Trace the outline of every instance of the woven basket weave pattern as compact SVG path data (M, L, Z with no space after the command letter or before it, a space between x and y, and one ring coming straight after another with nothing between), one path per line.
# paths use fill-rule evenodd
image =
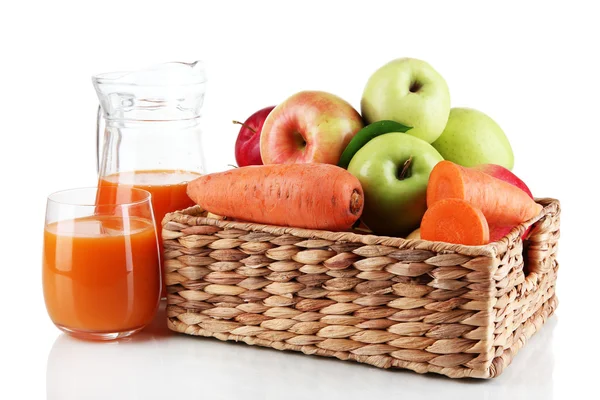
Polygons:
M490 378L499 375L530 336L540 328L558 305L554 293L557 270L556 252L559 235L560 202L553 199L536 199L544 208L540 215L512 232L501 241L484 246L467 246L348 233L336 233L207 219L200 208L196 207L167 215L163 221L169 329L182 333L243 342L249 344L357 361L383 368L406 368L420 373L433 372L456 378L465 377ZM520 236L530 224L534 225L524 248Z

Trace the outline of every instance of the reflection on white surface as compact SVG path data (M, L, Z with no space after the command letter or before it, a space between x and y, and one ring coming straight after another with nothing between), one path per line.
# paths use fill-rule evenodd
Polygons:
M84 342L61 334L56 340L47 359L47 400L188 398L217 399L344 399L355 398L368 399L377 396L396 396L409 399L498 399L507 400L525 397L550 400L553 396L552 377L554 367L552 336L557 320L553 316L526 345L500 377L490 380L454 380L433 374L421 375L408 371L384 370L351 362L280 351L172 333L166 327L164 310L162 306L155 323L136 336L117 342L100 343Z

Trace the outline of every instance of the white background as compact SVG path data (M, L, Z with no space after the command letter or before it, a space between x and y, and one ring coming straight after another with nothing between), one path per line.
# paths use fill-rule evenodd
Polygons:
M0 320L0 398L71 399L100 398L236 398L246 393L245 399L385 397L487 399L505 398L562 399L593 387L598 358L597 329L599 280L598 193L600 116L600 65L597 54L600 31L593 2L492 2L347 1L133 2L108 0L99 2L2 2L0 9L0 162L3 177L0 186L1 292L3 314ZM94 132L96 100L90 77L96 73L143 67L157 62L205 60L209 79L204 116L205 143L209 171L221 170L234 163L233 146L238 129L231 123L303 89L327 90L342 97L358 108L362 90L371 72L389 60L405 56L425 59L448 80L453 106L470 106L488 113L503 127L515 151L515 173L524 179L536 196L560 198L563 208L559 257L558 312L498 379L490 382L459 382L430 376L382 371L363 366L181 336L174 337L163 330L162 314L153 329L129 343L100 346L76 342L59 334L45 314L41 285L41 245L46 196L53 191L95 184Z

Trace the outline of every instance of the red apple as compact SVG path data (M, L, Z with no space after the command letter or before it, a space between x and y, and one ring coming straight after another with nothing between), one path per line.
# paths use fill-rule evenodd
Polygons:
M502 166L494 164L482 164L474 167L474 168L513 185L519 188L529 195L532 199L534 198L532 193L526 184L512 172L506 168ZM515 226L501 226L495 225L490 227L490 243L499 240L508 234ZM532 227L528 227L522 236L523 239L525 239Z
M233 122L241 125L235 144L235 155L236 161L239 167L251 165L263 165L260 153L260 135L266 118L275 107L276 106L268 106L254 113L243 123L236 121Z
M303 91L293 95L277 106L269 115L263 126L260 141L260 150L263 164L294 163L327 163L336 165L342 153L352 138L364 125L361 116L349 103L335 95L320 91Z

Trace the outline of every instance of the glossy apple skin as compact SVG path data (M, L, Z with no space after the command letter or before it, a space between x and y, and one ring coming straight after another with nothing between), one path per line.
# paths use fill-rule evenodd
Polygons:
M240 167L251 165L261 165L263 164L260 153L260 135L266 118L275 107L276 106L269 106L257 111L250 116L246 120L240 128L235 145L235 156L237 164Z
M392 120L403 124L412 127L407 133L431 143L440 136L446 124L450 109L450 97L448 85L443 77L429 64L425 61L413 58L400 58L391 61L381 67L371 75L364 88L361 103L361 112L367 124L383 120Z
M371 140L360 149L352 159L348 167L348 171L359 179L365 195L365 204L361 219L375 234L382 235L404 237L420 226L421 220L426 210L426 192L430 174L435 165L444 158L428 143L418 138L402 133L395 132L382 135ZM405 162L412 156L412 161L408 176L401 181L398 177L398 173L402 168Z
M472 167L513 185L519 188L529 195L534 200L534 196L528 186L517 176L513 172L502 166L494 164L482 164ZM490 228L490 242L498 241L508 234L515 226L506 226L492 225ZM522 236L522 239L526 239L532 227L527 228Z
M481 164L498 164L512 171L514 161L513 150L505 134L501 128L491 117L480 111L470 108L452 108L445 129L437 140L432 144L445 159L466 167L471 167Z
M337 96L330 93L319 91L302 91L293 95L278 105L268 116L263 126L260 139L260 153L264 164L295 163L325 163L337 165L343 151L352 138L364 126L361 116L349 103Z

